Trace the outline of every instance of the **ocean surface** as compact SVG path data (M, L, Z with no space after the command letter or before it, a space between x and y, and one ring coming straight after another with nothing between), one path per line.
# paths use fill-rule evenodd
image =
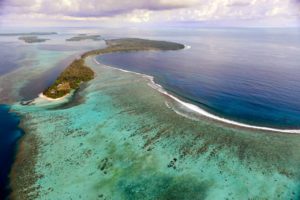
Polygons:
M160 84L170 92L203 108L207 111L221 117L252 125L285 129L300 129L300 56L300 32L296 30L267 30L263 29L255 30L248 30L234 29L230 30L197 30L187 34L179 34L170 40L180 42L191 47L179 52L137 52L102 55L97 60L108 65L153 76L156 82Z
M165 90L186 102L192 103L217 116L247 124L284 129L298 129L300 125L300 72L299 67L300 39L298 29L206 29L190 28L140 29L134 28L126 30L112 29L60 29L59 35L43 36L52 40L37 44L26 44L14 37L0 37L0 105L0 141L0 145L1 189L6 197L9 191L2 186L8 185L8 173L14 158L15 145L22 134L18 126L20 119L28 132L39 138L42 143L38 146L41 151L35 167L38 174L42 174L38 180L40 199L77 198L93 199L105 197L112 199L155 199L159 198L180 199L245 199L249 198L282 199L298 199L300 180L300 139L298 135L265 132L261 130L250 130L236 128L204 118L190 120L194 113L177 102L153 89L157 86L143 76L118 70L104 66L99 63L152 76L157 83L163 86ZM80 91L70 104L54 105L38 101L33 106L21 106L20 101L34 98L54 81L57 76L72 60L85 51L104 47L104 41L67 42L64 40L80 33L98 33L105 38L136 37L179 42L191 47L180 51L160 52L141 52L113 54L96 57L98 63L89 58L87 63L98 75ZM7 51L8 47L14 51ZM26 176L19 179L26 180ZM53 29L44 31L57 31Z

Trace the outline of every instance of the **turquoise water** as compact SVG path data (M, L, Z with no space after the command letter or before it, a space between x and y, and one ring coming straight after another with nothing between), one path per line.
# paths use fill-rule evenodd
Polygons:
M68 43L64 42L65 38L73 37L73 34L63 34L56 36L51 36L51 40L45 43L37 44L26 44L17 40L17 37L0 37L0 116L1 120L0 125L0 138L1 142L0 149L0 199L4 199L10 194L9 181L9 177L10 169L14 160L16 145L22 134L22 130L18 128L20 117L11 112L9 104L15 103L17 104L23 100L30 100L37 97L39 93L40 93L51 84L65 67L82 52L104 46L103 41L97 43L95 42L87 42L83 44L79 42L75 43Z
M296 135L291 135L250 131L232 128L195 115L198 120L193 120L177 114L173 110L183 113L190 112L168 97L149 87L150 81L146 78L139 75L124 72L97 64L91 58L86 61L96 73L96 78L90 82L80 94L85 99L82 103L72 107L61 109L58 103L47 105L39 100L33 106L25 106L15 105L14 110L26 116L24 126L29 128L28 132L40 137L39 147L40 151L35 168L37 174L42 175L36 183L39 188L39 199L55 199L59 198L88 199L211 199L297 199L299 195L300 138Z
M44 44L28 46L29 51L32 65L25 65L21 58L18 67L0 76L0 85L9 96L0 93L1 101L11 102L13 111L18 113L22 118L22 125L26 130L27 138L38 137L38 152L34 169L37 176L23 174L19 179L26 183L33 177L39 177L33 187L24 185L26 193L20 189L14 192L36 199L181 199L300 199L300 170L300 137L296 134L287 134L238 128L212 120L192 111L168 96L158 91L148 77L125 72L96 63L92 57L85 62L96 72L96 78L87 84L71 98L61 101L50 103L39 98L31 106L22 106L18 102L26 97L38 96L39 87L35 87L35 81L42 85L49 83L49 79L42 78L56 70L63 69L63 64L81 51L71 51L61 38ZM125 33L117 31L111 34L103 33L106 37L116 37L120 34L134 36L143 35L148 38L165 39L182 42L182 37L169 31L157 32L130 30Z

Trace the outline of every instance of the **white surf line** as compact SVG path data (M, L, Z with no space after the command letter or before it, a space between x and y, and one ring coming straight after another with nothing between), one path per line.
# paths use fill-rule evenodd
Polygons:
M187 45L183 45L185 46L184 49L185 50L191 49L191 46Z
M163 94L168 96L185 107L199 114L204 116L221 122L240 127L251 129L266 131L278 132L285 133L300 134L300 129L279 129L275 128L265 127L250 125L238 122L224 118L214 115L195 105L190 103L185 102L174 96L170 94L166 91L163 88L160 84L155 83L154 78L155 77L147 75L140 73L134 72L106 65L99 63L94 57L93 59L95 63L99 65L103 65L123 72L136 74L146 78L152 83L147 85L151 86L150 87L158 91ZM178 114L180 113L175 112Z

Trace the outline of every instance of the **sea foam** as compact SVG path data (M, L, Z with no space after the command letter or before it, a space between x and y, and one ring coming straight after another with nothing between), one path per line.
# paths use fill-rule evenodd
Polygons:
M191 46L187 45L186 44L184 49L186 50L191 49Z
M188 103L169 93L159 84L154 81L154 77L144 74L130 71L114 67L106 65L104 66L106 66L123 72L136 74L141 76L149 80L150 81L148 84L150 87L169 97L189 110L211 119L227 124L245 128L258 130L267 131L278 132L285 133L300 134L300 130L298 129L279 129L275 128L258 126L242 123L228 119L220 117L211 113L210 113L203 109L193 104L189 103ZM178 111L174 110L174 112L188 118L195 120L195 118L187 116L186 114L181 113ZM105 65L98 62L94 56L94 62L100 65Z

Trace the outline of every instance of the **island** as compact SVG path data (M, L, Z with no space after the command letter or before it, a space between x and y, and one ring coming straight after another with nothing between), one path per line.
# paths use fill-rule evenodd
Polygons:
M91 35L83 34L79 34L79 35L72 37L68 39L65 40L68 41L76 41L89 40L98 41L102 40L102 39L100 35Z
M89 81L94 78L94 72L90 68L85 65L84 59L89 56L94 55L99 55L109 53L118 52L141 51L147 51L154 50L152 51L160 50L164 51L173 50L179 50L184 48L185 46L181 44L172 42L160 41L149 40L145 39L131 38L124 38L120 39L105 40L107 46L106 48L97 50L93 50L85 53L79 58L73 61L60 75L51 86L46 89L43 93L47 98L55 99L60 98L69 94L73 90L78 89L81 84Z
M39 43L44 42L50 39L39 38L36 36L21 36L23 37L19 37L18 39L24 41L26 43Z

